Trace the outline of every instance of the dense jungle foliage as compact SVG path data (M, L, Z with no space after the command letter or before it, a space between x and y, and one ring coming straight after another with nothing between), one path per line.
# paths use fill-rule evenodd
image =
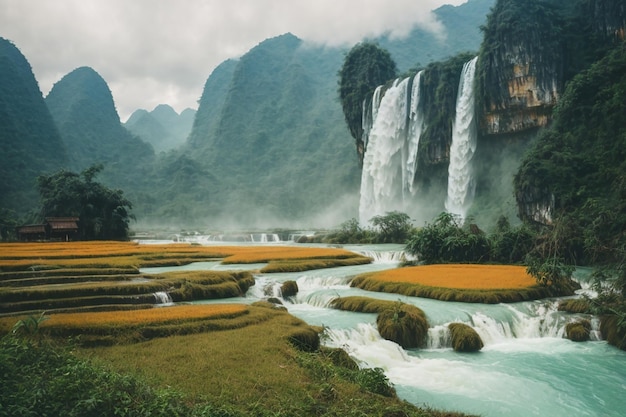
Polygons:
M97 174L102 171L102 165L95 165L78 174L70 171L61 170L53 174L39 176L37 180L41 198L41 218L52 217L79 217L79 231L83 239L124 239L128 237L130 220L134 217L131 213L132 204L124 195L123 191L118 189L111 189L94 180Z
M397 76L397 67L389 52L372 43L363 42L353 47L345 57L343 65L339 72L339 95L345 119L352 136L358 143L363 135L362 118L364 102L369 94L371 104L371 93L377 86L382 85Z
M526 157L515 179L516 192L519 200L523 202L524 194L539 191L553 195L555 231L559 232L559 251L573 263L589 263L615 261L620 248L626 244L626 205L626 126L623 122L623 117L626 112L626 48L624 44L620 44L604 58L571 80L555 112L554 122L551 128L542 133Z

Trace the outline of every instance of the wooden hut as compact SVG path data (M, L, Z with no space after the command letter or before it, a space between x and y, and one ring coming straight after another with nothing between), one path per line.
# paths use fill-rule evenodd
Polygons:
M24 241L32 241L45 240L47 236L45 224L33 224L29 225L24 225L17 228L17 235L19 240Z
M55 240L60 240L67 241L75 239L78 235L78 225L79 217L46 217L46 230L48 239Z
M78 236L79 229L78 225L79 217L47 217L44 224L38 224L24 225L17 228L17 233L19 240L26 241L49 240L59 240L68 241L76 239Z

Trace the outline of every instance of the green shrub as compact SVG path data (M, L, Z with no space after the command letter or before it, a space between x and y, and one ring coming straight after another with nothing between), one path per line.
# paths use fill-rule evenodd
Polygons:
M365 368L356 374L355 382L364 389L370 392L389 397L393 397L395 394L395 390L390 384L388 379L385 375L383 369L379 368Z
M589 341L589 338L591 329L591 325L590 321L586 319L583 319L578 321L572 322L567 324L565 329L567 338L575 342Z
M482 340L476 331L471 327L462 323L450 323L448 326L450 333L453 349L457 352L478 352L484 345Z

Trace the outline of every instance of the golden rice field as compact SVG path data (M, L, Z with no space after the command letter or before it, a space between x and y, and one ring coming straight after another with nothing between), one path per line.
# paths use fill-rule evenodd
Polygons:
M558 288L538 285L535 279L526 272L526 268L522 266L500 265L452 264L443 265L428 265L403 268L359 275L351 281L351 286L370 291L394 293L417 297L431 298L443 301L478 303L507 303L534 300L554 296L574 295L575 286L565 286Z
M0 245L0 272L22 270L33 268L41 269L49 266L75 268L140 267L179 265L199 260L218 259L227 264L246 263L262 263L276 261L289 261L324 260L329 259L337 261L357 260L361 263L369 262L368 258L343 249L333 248L236 246L204 246L189 244L142 245L135 242L93 241L87 242L8 243ZM311 263L310 269L319 268L321 263Z
M522 266L506 265L445 264L427 265L394 269L370 275L371 278L381 281L418 284L431 287L437 287L457 289L476 289L483 290L506 289L519 289L531 287L537 284L535 279L526 272L526 268Z
M80 328L105 325L125 327L141 325L169 323L176 322L212 318L210 319L233 317L246 313L248 309L247 305L237 304L213 304L211 305L187 305L127 311L107 311L97 312L53 314L43 323L43 327L52 326L70 328Z

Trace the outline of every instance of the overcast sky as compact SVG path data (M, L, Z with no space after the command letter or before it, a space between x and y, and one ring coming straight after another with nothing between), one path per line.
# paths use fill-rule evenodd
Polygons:
M110 86L122 122L137 108L151 110L160 103L170 104L178 113L188 107L196 108L206 79L217 65L229 58L237 58L265 39L289 32L309 42L334 46L350 46L362 39L388 33L401 37L417 26L434 31L442 30L430 12L443 4L461 5L468 0L146 0L0 0L0 37L11 40L28 59L45 97L56 82L77 67L90 66L98 72Z

